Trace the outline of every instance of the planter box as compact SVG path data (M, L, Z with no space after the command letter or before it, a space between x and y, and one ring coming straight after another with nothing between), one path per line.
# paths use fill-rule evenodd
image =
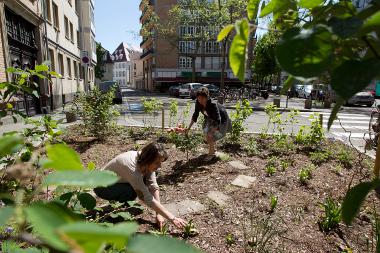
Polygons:
M281 100L280 98L274 98L273 103L276 107L280 108Z
M67 123L69 123L77 121L77 117L76 113L72 112L65 112L66 118Z
M305 100L305 104L304 108L307 109L311 109L312 107L312 100L311 99L307 99Z

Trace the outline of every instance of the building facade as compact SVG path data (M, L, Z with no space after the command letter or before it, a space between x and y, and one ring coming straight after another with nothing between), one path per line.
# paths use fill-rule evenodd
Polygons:
M133 46L127 43L122 42L112 54L111 59L113 62L113 80L118 82L122 87L132 87L134 80L134 65L132 59L136 57L136 55L140 53L140 49Z
M195 82L220 84L221 80L222 59L221 44L215 40L220 29L216 27L201 27L201 29L208 29L208 32L214 32L214 40L201 42L196 53L194 47L195 42L188 39L180 39L184 37L190 37L200 27L188 26L182 26L178 28L178 45L173 45L169 42L158 37L150 36L144 37L140 45L143 51L141 57L143 61L143 89L150 91L165 90L172 85L180 83L190 82L192 79L192 59L189 54L193 55L196 54L195 60L196 78ZM142 0L140 4L141 15L140 22L144 31L150 31L150 34L156 34L149 21L152 11L163 21L167 20L169 11L177 2L177 0ZM233 74L228 63L228 57L225 58L226 65L224 81L227 85L236 84L241 84ZM247 79L250 79L249 72L247 72Z
M131 88L138 89L142 89L143 87L143 62L141 59L141 55L142 55L141 51L133 51L131 54L131 58L132 64L130 65L131 69L130 72L132 76L132 79Z
M41 24L43 24L43 20L41 17L41 6L38 1L22 0L4 0L0 2L0 81L12 81L12 75L6 73L6 68L11 67L15 67L24 69L33 68L38 62L42 62L44 57L42 43L42 33ZM40 112L41 108L40 102L36 97L23 93L19 93L13 98L12 102L16 110L30 116ZM41 88L41 94L44 94L42 86Z
M103 61L103 76L101 79L101 81L109 81L113 80L113 73L114 63L111 58L111 55L108 50L104 49L104 53L102 61ZM100 59L97 60L100 61Z
M96 32L95 27L94 13L95 9L95 4L94 0L75 0L79 8L79 13L80 35L80 42L82 63L85 73L85 77L84 81L86 90L90 89L94 86L95 80L95 71L94 69L97 63L96 46L95 36Z
M59 108L65 103L72 101L76 92L88 90L85 85L88 80L93 82L94 78L91 78L91 71L87 71L82 62L82 52L83 46L81 42L81 23L90 18L84 16L81 20L79 14L83 12L80 6L85 0L2 0L0 6L0 81L12 81L12 76L5 73L5 69L12 66L24 69L32 69L38 64L48 61L50 65L50 69L62 75L61 79L53 77L51 84L46 80L40 80L39 85L40 98L33 97L27 94L19 94L14 101L16 109L30 116L41 112Z

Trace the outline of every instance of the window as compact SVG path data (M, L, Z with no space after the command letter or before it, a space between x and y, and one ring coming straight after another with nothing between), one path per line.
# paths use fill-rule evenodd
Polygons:
M213 45L213 53L220 53L220 43L218 42L214 42Z
M80 34L78 30L77 31L77 47L80 48Z
M180 53L193 53L195 50L195 45L194 41L180 41L179 48Z
M124 74L121 76L125 77L125 71L121 72Z
M62 54L58 54L59 67L59 71L62 76L63 78L65 74L64 71L64 65L63 56Z
M74 43L74 34L73 25L70 21L70 38L72 43Z
M54 26L58 31L59 29L59 16L58 7L53 1L53 22Z
M50 70L51 71L56 71L55 61L55 57L53 49L49 49L49 59L51 63Z
M191 68L192 59L189 57L182 57L182 55L179 59L179 67L182 68Z
M213 51L213 42L208 41L206 42L205 43L205 53L212 53Z
M94 10L91 5L90 10L90 14L91 22L94 24L95 23L94 18Z
M122 63L122 68L125 68L125 63Z
M68 76L70 79L72 77L72 73L71 62L70 58L67 58L67 66L68 72L67 70Z
M51 0L45 0L45 6L46 10L45 17L46 17L48 21L52 22L51 7Z
M65 15L64 17L64 26L65 32L65 36L68 40L70 38L69 35L69 22L67 17Z
M73 61L74 71L74 78L79 78L78 73L78 65L76 61Z

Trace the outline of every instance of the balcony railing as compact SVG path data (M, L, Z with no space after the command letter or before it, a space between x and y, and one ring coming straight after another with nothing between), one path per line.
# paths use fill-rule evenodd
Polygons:
M149 54L153 54L154 52L154 50L152 49L150 49L144 53L140 56L140 59L142 59L149 55Z
M150 38L147 38L143 39L144 40L140 43L140 47L142 47L142 45Z

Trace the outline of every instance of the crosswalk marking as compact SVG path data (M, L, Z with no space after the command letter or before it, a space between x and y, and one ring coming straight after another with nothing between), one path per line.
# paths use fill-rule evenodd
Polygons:
M340 138L344 138L361 139L368 139L369 137L368 130L369 132L369 126L370 116L363 114L357 114L341 113L343 114L338 113L338 118L333 123L330 129L330 133ZM325 112L319 114L323 114L324 120L323 128L327 129L327 123L329 116L330 118L331 113ZM300 115L301 117L308 118L311 122L310 115L315 114L314 112L301 112ZM315 113L318 114L320 113Z

